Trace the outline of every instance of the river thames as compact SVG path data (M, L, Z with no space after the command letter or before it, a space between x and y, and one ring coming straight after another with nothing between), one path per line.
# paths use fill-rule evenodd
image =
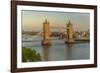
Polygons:
M65 44L65 40L63 39L58 39L60 40L54 39L51 38L51 46L42 46L41 43L42 38L38 37L34 37L30 36L26 39L27 38L23 37L23 42L22 43L23 47L26 47L36 50L36 52L40 54L42 61L54 61L69 60L85 60L90 58L90 43L88 42L79 43L69 44Z

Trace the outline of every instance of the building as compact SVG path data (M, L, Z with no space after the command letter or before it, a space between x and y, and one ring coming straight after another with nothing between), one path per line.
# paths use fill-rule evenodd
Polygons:
M47 20L47 18L43 23L43 38L42 45L50 45L51 44L50 41L50 25L49 27L50 24Z
M69 43L73 43L74 42L73 33L73 26L70 21L69 21L66 28L66 34L67 32L66 37L66 41L64 42Z

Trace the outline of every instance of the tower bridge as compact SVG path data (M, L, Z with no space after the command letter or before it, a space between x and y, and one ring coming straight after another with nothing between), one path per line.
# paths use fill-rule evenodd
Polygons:
M67 25L66 26L66 27L53 26L55 27L51 26L50 28L50 24L47 20L47 18L43 23L43 36L42 45L51 45L50 38L50 32L51 34L50 29L60 29L58 30L63 29L65 29L66 33L65 37L66 35L66 39L65 42L68 43L72 43L74 41L73 36L73 30L71 22L69 21Z

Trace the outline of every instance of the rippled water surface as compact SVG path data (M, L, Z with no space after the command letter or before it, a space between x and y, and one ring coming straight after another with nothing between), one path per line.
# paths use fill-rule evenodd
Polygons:
M90 55L90 48L89 44L90 46L89 42L81 43L67 44L65 44L65 40L64 39L62 40L51 40L51 46L42 46L41 43L41 39L39 38L36 39L32 38L30 38L34 40L32 41L26 41L28 42L25 41L21 44L23 44L23 47L28 47L32 49L35 49L36 51L36 52L40 53L42 60L43 61L53 61L68 60L78 60L89 59Z

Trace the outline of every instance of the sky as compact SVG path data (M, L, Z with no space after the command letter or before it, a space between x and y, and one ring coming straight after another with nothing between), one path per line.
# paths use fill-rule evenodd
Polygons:
M27 10L23 10L21 11L22 17L22 29L25 31L42 31L43 23L45 20L46 18L50 24L50 27L54 27L54 26L57 27L55 26L60 27L66 27L66 26L69 21L70 19L70 21L73 25L73 29L75 30L79 29L77 30L85 31L89 29L90 25L90 14L88 13L83 13L69 12L60 12L46 11L41 11ZM56 29L52 29L52 28L50 30L57 31L61 28ZM61 29L64 30L66 29Z

